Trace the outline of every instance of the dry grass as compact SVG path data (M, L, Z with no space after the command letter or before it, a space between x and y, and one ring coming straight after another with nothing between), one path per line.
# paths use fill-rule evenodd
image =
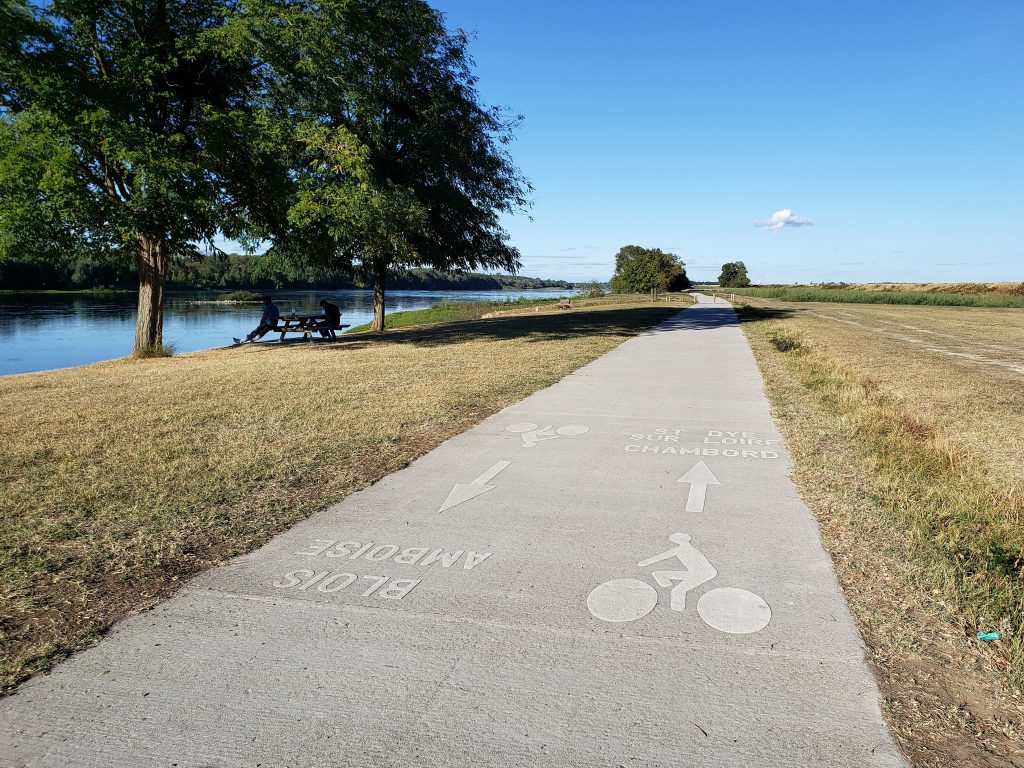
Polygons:
M0 452L0 674L4 690L100 635L112 622L171 593L185 579L232 556L255 547L303 517L401 467L479 419L555 381L680 307L651 305L507 318L393 332L382 337L346 336L337 344L260 345L146 360L126 359L72 369L0 378L0 407L5 415L4 444Z
M776 417L796 462L795 480L820 522L823 535L869 648L895 734L916 765L1024 766L1024 702L1019 691L1024 677L1024 525L1024 462L1024 376L1013 370L1024 328L1022 312L1011 310L917 307L795 305L751 300L744 327L761 367ZM975 639L978 630L1001 629L1004 640L986 645ZM986 361L951 353L984 347ZM785 352L773 340L782 338L800 342Z
M950 293L972 295L994 295L1017 296L1024 295L1024 282L990 282L988 283L879 283L843 284L844 287L855 290L900 291L935 293Z

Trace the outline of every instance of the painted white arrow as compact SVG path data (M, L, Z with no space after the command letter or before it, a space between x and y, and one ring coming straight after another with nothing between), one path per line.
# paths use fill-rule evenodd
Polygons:
M721 483L709 468L704 461L700 461L678 480L677 482L690 484L686 507L686 512L703 512L705 502L707 485L721 485Z
M486 484L512 463L508 460L503 460L498 462L474 480L467 484L457 482L438 512L443 512L461 504L497 487Z

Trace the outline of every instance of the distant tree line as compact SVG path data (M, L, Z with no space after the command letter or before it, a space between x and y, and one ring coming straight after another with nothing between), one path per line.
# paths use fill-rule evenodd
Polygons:
M322 288L347 289L373 289L373 278L348 271L330 270L311 266L281 270L260 257L235 254L215 254L171 261L166 283L169 289L252 289L256 290ZM129 264L111 260L95 259L80 255L62 260L44 259L10 259L0 262L0 290L56 290L129 289L135 286L137 276ZM424 267L404 270L389 270L386 283L393 288L407 290L490 290L554 288L571 289L575 286L569 282L516 275L448 272Z

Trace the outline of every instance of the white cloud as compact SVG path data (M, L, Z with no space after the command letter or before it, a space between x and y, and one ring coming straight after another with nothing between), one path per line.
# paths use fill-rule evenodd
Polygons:
M772 231L777 231L789 227L809 226L813 224L812 220L808 218L796 215L789 209L782 209L772 214L769 219L755 220L754 226L766 228Z

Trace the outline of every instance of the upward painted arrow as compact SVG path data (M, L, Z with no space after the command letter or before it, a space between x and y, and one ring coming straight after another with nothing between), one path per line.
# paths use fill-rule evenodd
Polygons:
M705 502L707 485L721 485L721 483L709 468L704 461L700 461L678 480L677 482L690 484L686 507L686 512L703 512Z
M497 487L486 484L513 462L505 460L498 462L474 480L467 484L456 483L438 512L443 512L472 499Z

